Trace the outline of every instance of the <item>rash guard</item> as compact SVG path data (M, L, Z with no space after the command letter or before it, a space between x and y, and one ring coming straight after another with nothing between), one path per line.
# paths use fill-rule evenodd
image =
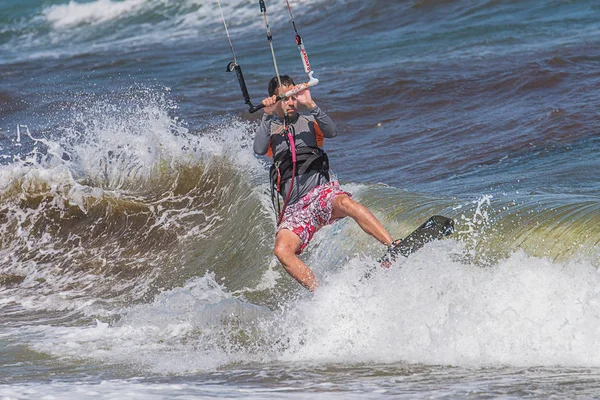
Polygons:
M290 121L290 127L294 135L296 148L309 146L314 147L321 145L317 132L322 132L323 137L330 138L337 136L337 129L330 117L316 105L306 116L298 113ZM275 157L288 150L289 146L284 126L284 120L275 114L269 115L265 113L255 137L253 146L255 154L264 155L270 149ZM317 170L311 170L299 175L295 178L290 197L289 204L294 204L314 188L329 181L328 176ZM291 178L281 183L281 192L285 197L290 189Z

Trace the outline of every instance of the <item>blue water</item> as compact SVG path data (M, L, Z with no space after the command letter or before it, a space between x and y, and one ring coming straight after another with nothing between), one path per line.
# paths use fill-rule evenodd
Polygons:
M312 297L287 276L272 255L275 223L268 194L267 160L252 153L252 138L262 112L248 114L235 75L225 70L232 57L217 2L146 0L3 0L0 5L0 317L0 394L9 399L58 398L336 397L455 398L594 398L598 390L600 220L599 181L600 5L593 1L353 1L298 0L290 3L319 84L310 90L317 103L336 121L341 134L324 144L341 185L375 213L394 237L403 237L433 213L455 218L458 232L365 281L364 270L372 268L383 249L349 220L320 231L303 257L324 284ZM221 2L238 62L242 67L253 103L260 102L275 71L258 2L235 0ZM266 1L279 71L306 81L285 0Z

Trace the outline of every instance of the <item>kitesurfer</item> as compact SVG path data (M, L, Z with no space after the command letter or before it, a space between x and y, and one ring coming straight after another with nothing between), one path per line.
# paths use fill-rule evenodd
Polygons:
M326 153L322 150L323 138L334 138L338 133L335 123L313 100L308 88L279 101L277 97L297 88L294 82L287 74L271 79L268 89L269 96L263 100L264 114L254 140L254 153L262 155L272 156L271 181L274 196L280 196L285 199L283 207L279 209L278 223L274 249L274 253L289 274L307 289L313 291L320 285L312 270L297 257L308 244L315 233L322 227L348 216L355 220L364 231L389 248L393 247L393 239L379 221L368 209L352 199L352 195L341 189L337 181L329 179L329 163ZM307 115L298 113L299 104L309 111Z

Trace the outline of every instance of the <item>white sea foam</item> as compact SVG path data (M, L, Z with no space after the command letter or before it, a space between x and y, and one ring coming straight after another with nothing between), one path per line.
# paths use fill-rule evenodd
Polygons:
M152 303L126 308L118 322L112 326L99 321L87 327L41 327L24 328L21 332L25 337L45 337L30 345L36 350L67 358L88 358L101 360L105 363L134 365L158 373L188 373L198 371L210 371L226 364L260 358L261 354L253 355L239 350L245 337L238 336L238 331L246 330L271 313L267 308L253 305L235 298L216 282L212 273L202 277L191 279L184 287L162 292Z
M291 326L305 327L296 346L284 356L288 360L317 362L399 362L469 366L509 365L514 366L558 365L569 366L600 366L600 352L600 313L597 306L600 301L600 275L596 267L586 262L575 261L563 264L554 264L550 260L537 258L518 252L493 267L482 268L460 262L451 254L462 246L450 240L442 243L435 243L388 271L382 271L366 282L357 284L365 264L357 259L352 260L344 271L329 276L323 288L311 300L297 305L295 316L289 315Z
M92 382L80 381L67 383L55 381L49 383L21 384L0 387L0 396L5 400L57 399L84 400L92 399L97 400L155 400L229 398L252 400L277 399L307 399L307 393L301 390L301 385L314 389L310 381L306 382L299 381L292 387L254 387L250 385L226 385L196 381L170 383L146 382L142 379L136 378L127 380L103 380L99 382ZM342 389L356 389L355 393L344 393L343 398L350 400L361 400L365 398L364 391L364 383L346 383ZM320 392L317 398L338 400L341 392L334 390L329 392ZM374 383L370 383L373 390L377 389Z
M48 135L60 139L44 138L31 126L31 132L36 141L22 137L23 146L16 151L29 152L11 164L0 166L0 190L4 200L3 217L8 220L0 232L6 239L0 253L4 272L25 276L22 284L9 290L12 301L28 310L77 310L89 315L106 315L110 311L94 305L96 301L89 291L89 287L110 289L135 298L137 290L144 292L155 276L149 272L145 280L138 278L134 286L131 281L123 281L78 268L77 257L96 255L101 264L121 251L113 247L97 250L71 244L79 243L77 235L62 227L55 213L64 212L68 220L71 207L78 207L83 214L88 214L88 207L105 199L134 201L139 192L155 191L155 181L166 182L165 194L147 205L149 212L153 212L157 229L177 227L193 214L205 213L204 209L172 208L161 204L172 200L169 190L170 182L178 180L179 167L209 166L213 162L219 163L228 161L250 180L256 181L258 196L268 208L268 200L263 193L265 181L263 163L253 156L248 131L253 126L240 120L214 121L214 130L202 135L190 133L178 119L170 115L174 108L159 95L145 93L138 97L126 95L126 100L89 99L80 101L77 108L63 121L61 130ZM200 237L210 231L211 223L219 219L206 215L206 224L200 228L186 230L189 237ZM40 206L23 207L21 202L40 198L44 199ZM55 234L57 230L73 236L71 243ZM130 260L140 265L150 266L153 260ZM22 251L34 256L23 258Z
M96 322L85 326L32 326L15 329L11 336L22 338L32 348L59 358L100 360L107 363L128 364L160 374L208 371L233 363L276 361L321 364L325 363L398 362L468 366L561 366L600 367L600 311L600 277L597 267L585 261L554 262L517 252L492 267L482 268L466 262L464 245L451 239L430 244L408 259L403 259L390 270L379 270L369 279L363 280L364 271L376 265L371 257L352 253L355 248L368 249L367 238L352 221L343 221L318 233L305 257L323 283L315 295L282 303L282 309L273 312L247 301L215 282L211 274L191 280L184 286L160 293L151 303L101 311L83 291L36 292L35 278L47 279L39 265L22 263L31 293L19 296L13 289L11 299L32 310L76 310L84 314L119 318L117 323ZM90 195L80 179L102 182L106 190L117 191L127 183L143 181L158 163L172 169L172 163L195 162L206 155L226 158L257 182L264 178L264 165L252 155L248 123L233 121L201 136L191 134L169 115L168 107L160 101L137 100L134 107L115 107L103 101L82 107L83 113L75 113L72 132L60 136L65 140L46 164L35 162L0 167L0 183L3 188L18 178L26 186L41 181L53 191L55 201L76 201ZM282 275L276 263L266 273L262 288L273 288ZM60 288L74 280L91 284L98 281L84 275L61 277ZM475 217L484 218L486 198L481 199ZM107 170L106 158L110 150L116 163ZM360 196L363 186L346 185ZM65 151L71 161L57 161ZM142 166L130 176L132 164ZM23 220L27 215L14 217Z
M0 49L4 55L3 62L44 58L60 58L84 53L117 51L160 43L165 44L172 42L179 46L182 40L193 40L195 46L202 46L202 41L221 37L226 50L226 39L220 12L216 2L208 2L201 0L185 0L174 2L159 0L95 0L91 1L71 0L65 4L43 5L41 10L22 20L15 21L0 30L13 33L14 37L0 45ZM246 34L259 35L264 34L264 24L258 5L242 0L222 2L226 22L234 39ZM269 21L274 29L289 24L286 1L278 0L269 4ZM311 9L307 6L319 2L311 0L291 5L300 20Z
M161 293L153 303L125 308L119 323L112 326L100 322L86 327L35 327L22 329L36 331L33 348L59 357L99 359L107 363L127 363L160 374L181 374L210 370L233 363L278 361L304 364L409 363L474 367L497 366L549 366L600 367L600 311L600 275L595 267L584 262L557 264L519 252L494 267L480 268L458 261L461 246L452 240L430 245L409 259L403 260L389 270L379 270L369 279L362 279L365 269L376 265L372 259L354 258L339 269L320 273L323 284L314 296L307 295L274 313L233 296L210 275L190 280L186 286Z
M173 4L160 0L125 0L121 1L109 0L97 0L89 2L70 0L68 4L52 5L43 10L43 17L56 29L63 29L81 25L92 25L115 21L142 13L154 11L167 15L172 12L173 26L186 27L199 27L209 24L221 24L221 15L216 2L212 3L201 0L184 0ZM222 9L228 24L232 27L241 27L250 25L259 26L262 21L261 15L256 5L250 6L245 1L237 0L222 3ZM285 21L288 15L284 13L286 6L284 0L280 0L269 5L270 14L270 21Z
M50 6L44 10L45 19L56 28L66 28L83 24L95 24L109 21L128 16L143 8L148 2L145 0L126 0L122 1L100 0L86 3L82 3L71 0L68 4Z

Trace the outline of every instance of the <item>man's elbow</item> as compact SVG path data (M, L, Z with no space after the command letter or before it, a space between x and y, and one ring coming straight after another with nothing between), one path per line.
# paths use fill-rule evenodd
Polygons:
M338 134L338 132L337 127L333 126L331 129L327 129L327 131L323 133L326 138L333 138L337 136Z
M268 149L264 149L255 147L253 147L254 153L258 155L264 155L266 154Z

